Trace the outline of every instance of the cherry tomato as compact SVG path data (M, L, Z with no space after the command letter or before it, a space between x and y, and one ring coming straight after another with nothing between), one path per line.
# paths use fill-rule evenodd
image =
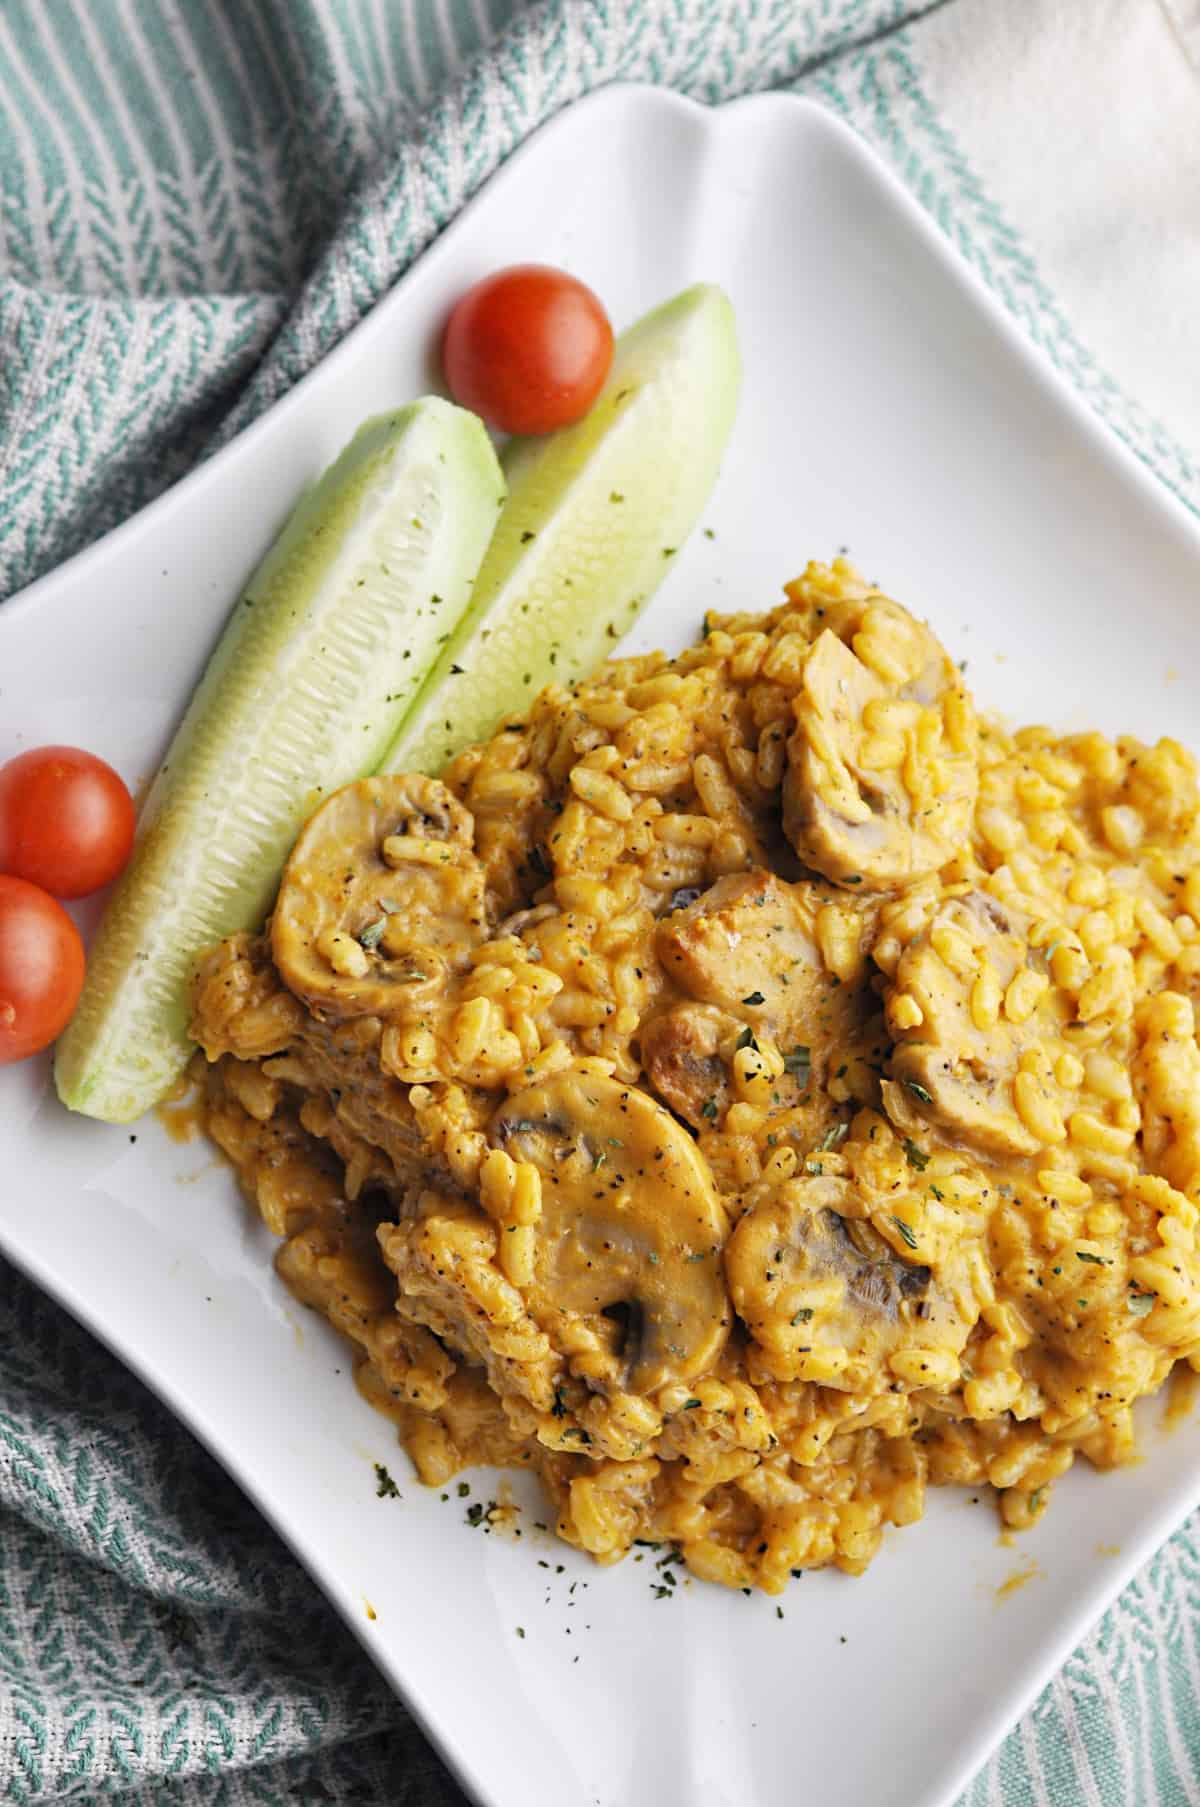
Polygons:
M613 333L607 316L595 293L574 278L550 266L526 264L505 268L475 285L456 303L445 328L441 352L447 384L454 399L502 431L517 434L543 434L579 420L593 404L608 374L613 352Z
M104 761L82 750L61 745L29 750L0 767L0 872L19 876L61 898L80 898L112 880L127 863L134 837L135 811L129 791L117 773Z
M75 925L60 904L45 891L19 877L0 875L0 1065L19 1060L48 1046L63 1031L77 1005L84 978L85 960L83 945Z

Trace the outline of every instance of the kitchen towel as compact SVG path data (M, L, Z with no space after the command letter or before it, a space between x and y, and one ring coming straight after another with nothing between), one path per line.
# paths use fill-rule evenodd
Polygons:
M664 83L709 104L770 87L805 93L838 113L890 163L1019 321L1139 457L1190 506L1200 506L1200 232L1200 0L540 0L0 0L0 597L5 597L122 520L277 399L359 319L527 134L573 99L614 79ZM463 1795L337 1619L239 1490L140 1384L33 1286L0 1261L0 1797L17 1803L100 1799L183 1807L293 1801L458 1807ZM967 1791L963 1807L1175 1807L1200 1800L1200 1525L1192 1520L1140 1574Z

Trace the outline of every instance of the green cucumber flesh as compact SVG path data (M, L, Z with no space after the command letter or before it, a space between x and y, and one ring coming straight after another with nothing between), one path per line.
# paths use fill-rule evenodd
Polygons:
M462 747L487 738L506 717L523 715L539 689L551 681L569 682L610 655L662 581L710 495L733 422L740 385L740 363L733 310L721 289L698 284L644 317L619 338L609 378L591 412L579 423L540 440L513 441L504 458L509 495L466 611L384 759L383 769L436 773Z
M70 1108L107 1121L128 1122L153 1104L175 1081L189 1058L187 986L197 954L233 931L258 928L270 906L284 861L303 822L328 792L377 768L431 665L462 615L504 497L504 480L487 434L476 417L434 397L367 421L294 512L239 598L143 808L134 856L110 901L92 949L81 1005L55 1050L58 1094Z

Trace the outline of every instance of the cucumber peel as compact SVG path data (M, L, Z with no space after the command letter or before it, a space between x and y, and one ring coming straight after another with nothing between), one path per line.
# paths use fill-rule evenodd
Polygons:
M187 986L197 954L231 932L261 927L297 831L325 794L377 768L434 660L464 612L506 488L487 433L476 417L437 397L368 420L295 510L236 605L145 803L133 858L109 904L92 948L80 1008L56 1047L55 1076L59 1096L69 1108L113 1123L133 1120L167 1091L189 1059Z
M618 339L610 374L593 408L581 422L541 439L512 441L504 457L509 493L465 614L434 665L381 768L435 773L464 746L486 739L507 716L522 716L545 683L571 681L610 654L661 583L710 494L734 419L740 385L740 361L732 306L720 288L698 284L646 315Z

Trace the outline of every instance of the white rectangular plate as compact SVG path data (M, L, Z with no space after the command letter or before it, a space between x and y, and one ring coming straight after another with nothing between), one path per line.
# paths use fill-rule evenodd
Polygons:
M979 700L1025 719L1196 738L1188 687L1169 678L1200 669L1200 533L1030 350L896 182L826 113L789 97L756 98L713 113L651 89L608 89L546 126L337 352L239 440L137 518L0 610L0 757L42 740L77 742L111 758L134 784L152 770L235 594L297 496L365 415L425 389L436 330L452 297L493 266L531 257L566 265L598 288L618 324L697 278L725 284L740 320L747 379L734 441L710 514L634 638L639 645L685 643L707 607L768 607L803 561L842 546L964 655ZM44 1065L0 1072L0 1247L105 1340L190 1424L265 1510L481 1799L496 1807L781 1807L802 1795L827 1807L946 1804L1122 1584L1200 1496L1195 1429L1166 1437L1147 1413L1144 1463L1112 1477L1076 1472L1018 1551L1001 1547L991 1509L951 1490L936 1495L923 1524L891 1536L865 1580L811 1573L776 1604L695 1584L657 1600L652 1558L603 1571L537 1533L526 1509L520 1542L470 1529L453 1488L446 1504L413 1484L387 1424L356 1397L336 1338L293 1304L271 1272L272 1244L207 1148L174 1145L153 1120L131 1133L70 1118L56 1105ZM402 1481L402 1502L376 1499L372 1462L387 1461ZM1031 1562L1037 1578L1000 1600L1004 1580Z

